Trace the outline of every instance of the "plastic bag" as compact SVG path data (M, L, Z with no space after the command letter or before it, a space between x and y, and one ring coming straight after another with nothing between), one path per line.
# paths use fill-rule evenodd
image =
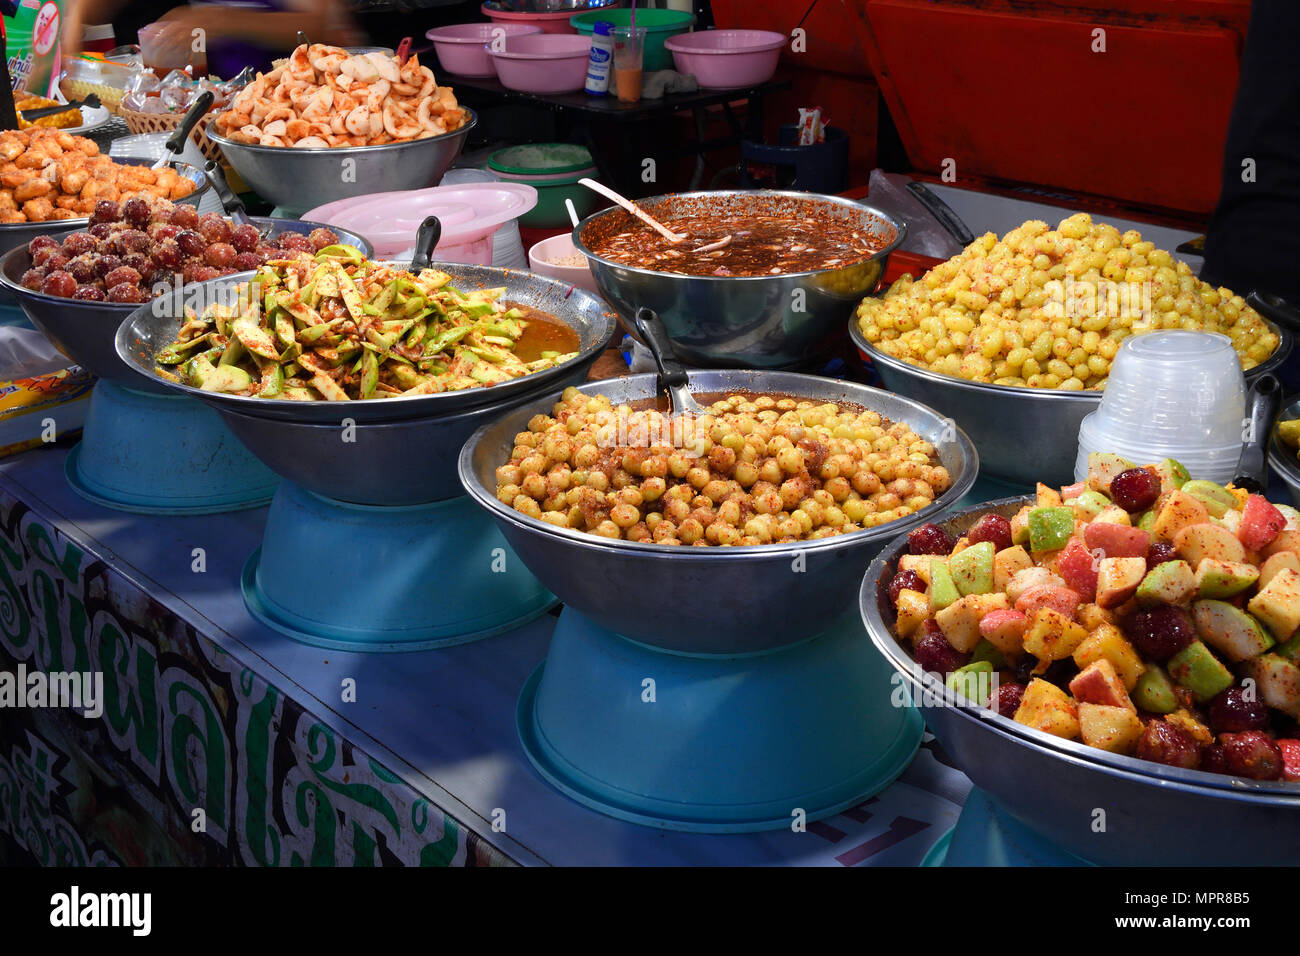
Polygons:
M910 252L947 260L963 251L963 247L906 188L908 176L897 174L888 174L878 168L870 173L868 203L906 223L909 231L901 248Z

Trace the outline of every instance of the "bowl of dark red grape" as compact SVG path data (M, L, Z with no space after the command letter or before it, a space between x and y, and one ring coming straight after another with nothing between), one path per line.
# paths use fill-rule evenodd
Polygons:
M371 248L363 237L319 223L255 217L240 225L218 213L200 214L193 206L136 197L123 203L100 201L85 229L34 238L0 258L0 285L15 296L29 319L67 356L96 374L135 388L149 387L119 361L113 343L119 323L142 303L163 295L185 294L187 287L219 277L254 271L267 261L315 252L337 242L355 245L370 255Z
M1239 488L1191 478L1176 460L1142 466L1104 452L1090 456L1087 480L1059 489L1040 484L1034 496L1002 499L962 510L896 539L874 559L863 582L860 610L873 642L896 668L900 700L921 707L934 734L955 762L998 806L1034 831L1083 860L1108 865L1293 864L1300 852L1300 512Z

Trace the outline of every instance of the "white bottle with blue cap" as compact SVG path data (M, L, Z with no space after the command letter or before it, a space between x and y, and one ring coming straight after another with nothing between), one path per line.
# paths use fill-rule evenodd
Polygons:
M608 95L612 68L612 58L614 43L611 33L613 26L611 22L601 20L594 24L584 90L589 95Z

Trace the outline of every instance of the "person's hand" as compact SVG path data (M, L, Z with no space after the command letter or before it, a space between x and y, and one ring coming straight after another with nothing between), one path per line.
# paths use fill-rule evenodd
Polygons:
M154 39L149 45L151 49L151 60L163 62L183 62L188 60L198 44L204 52L217 34L210 12L194 7L184 6L169 11L153 24L157 29ZM196 35L195 31L203 31Z

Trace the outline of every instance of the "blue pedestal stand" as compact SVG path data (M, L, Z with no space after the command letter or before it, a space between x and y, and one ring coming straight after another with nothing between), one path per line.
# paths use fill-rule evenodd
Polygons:
M511 630L547 611L556 601L513 554L488 514L466 496L415 506L375 506L352 504L326 498L283 481L272 502L261 548L248 559L241 581L246 607L261 622L301 642L328 648L355 651L416 651L462 643Z
M822 634L772 652L738 657L688 656L650 647L602 630L566 607L556 627L547 659L528 679L517 705L517 726L524 749L537 771L558 789L584 805L616 818L662 828L706 832L745 832L789 827L800 811L808 821L832 815L883 789L908 766L919 743L924 723L915 708L894 706L889 666L873 648L855 611Z
M1000 866L1091 866L1089 862L1060 849L1033 832L1000 809L980 789L972 789L956 826L937 842L923 862L923 866L978 867Z
M141 392L100 380L91 393L81 440L67 457L65 471L69 483L80 496L110 509L146 514L189 515L224 512L262 506L270 499L278 479L231 434L214 411L200 401L184 397Z

